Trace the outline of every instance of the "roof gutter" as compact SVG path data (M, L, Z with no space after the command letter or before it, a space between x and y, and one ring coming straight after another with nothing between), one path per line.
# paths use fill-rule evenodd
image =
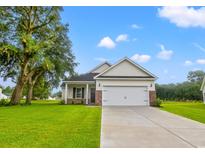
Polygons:
M83 83L87 84L91 83L95 83L95 81L61 81L64 83L77 84L83 84Z

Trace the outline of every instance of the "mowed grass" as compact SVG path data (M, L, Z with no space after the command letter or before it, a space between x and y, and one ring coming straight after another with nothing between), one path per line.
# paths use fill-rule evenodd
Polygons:
M162 106L161 109L178 115L194 120L198 121L202 123L205 123L205 104L204 104L201 102L171 102L165 101L167 102L163 102L161 106Z
M101 112L101 107L94 106L74 105L59 105L57 101L46 101L33 101L32 105L28 106L22 106L0 107L0 147L30 147L28 148L36 147L49 148L78 147L94 148L99 147L100 143Z

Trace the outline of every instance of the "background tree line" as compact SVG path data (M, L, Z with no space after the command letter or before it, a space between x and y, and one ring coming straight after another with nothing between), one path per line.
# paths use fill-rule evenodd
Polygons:
M54 97L61 98L62 92L60 91L53 93L52 92L52 87L50 87L49 83L45 81L43 77L41 77L38 82L34 85L33 90L33 94L32 99L47 99L49 96ZM2 89L2 93L9 97L11 96L13 91L14 87L9 86L3 87L1 84L0 87ZM23 95L21 96L26 96L28 89L28 88L29 87L25 86L23 91Z
M203 96L202 97L202 93L200 90L201 85L204 77L205 76L205 72L201 71L202 70L199 70L195 71L190 71L187 76L187 81L181 83L171 84L156 84L156 89L157 97L163 100L174 100L179 101L196 100L202 100Z

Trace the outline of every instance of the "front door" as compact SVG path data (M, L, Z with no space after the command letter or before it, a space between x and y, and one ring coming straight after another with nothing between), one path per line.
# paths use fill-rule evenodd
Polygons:
M91 88L91 103L95 103L95 88Z

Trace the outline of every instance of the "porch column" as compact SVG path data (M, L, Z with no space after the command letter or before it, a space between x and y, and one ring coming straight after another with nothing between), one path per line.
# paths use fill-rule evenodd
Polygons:
M65 98L64 96L65 102L66 105L67 103L67 83L65 83L65 96L64 94Z
M90 85L86 84L86 104L88 104L88 90L89 86Z

